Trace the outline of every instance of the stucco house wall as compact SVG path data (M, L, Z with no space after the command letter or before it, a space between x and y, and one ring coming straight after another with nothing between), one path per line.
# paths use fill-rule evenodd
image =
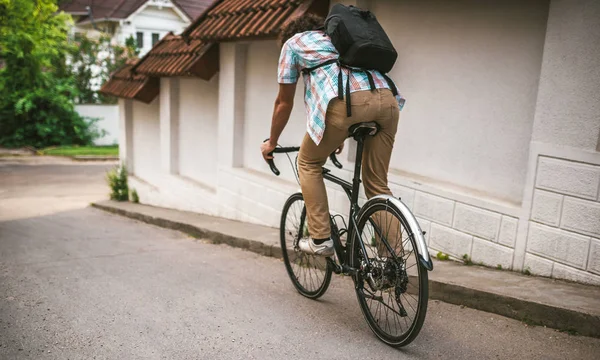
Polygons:
M179 174L208 187L214 189L217 185L217 155L214 151L217 147L218 126L218 76L214 76L209 82L194 78L182 78L178 81L180 86L179 137Z
M134 175L150 183L156 182L160 176L160 167L155 166L161 155L159 109L159 102L156 98L151 104L145 104L137 101L133 102L132 116L133 122L132 128L133 138L133 159Z
M600 66L600 3L592 0L553 0L550 7L531 146L529 178L524 200L529 212L519 240L519 254L525 253L524 266L538 274L583 282L598 283L600 278Z
M104 105L96 104L88 105L82 104L84 105L76 105L75 110L82 116L89 118L97 119L95 125L98 129L106 131L104 135L94 141L94 145L111 145L118 144L119 124L119 106L110 104Z
M441 0L413 1L372 0L343 2L373 9L401 53L392 74L408 103L402 113L389 179L392 192L403 200L418 218L432 253L445 252L456 258L470 257L474 262L600 285L600 171L598 97L600 84L598 70L600 26L600 3L589 0L556 0L485 2L470 0L454 1L452 6ZM268 136L274 100L277 93L276 71L279 49L274 40L219 43L220 59L219 74L209 82L186 79L162 79L158 127L156 119L149 116L152 125L138 125L140 113L133 104L133 150L122 156L134 158L132 185L139 187L141 202L278 227L281 207L288 195L299 189L285 155L276 157L283 176L274 177L260 156L259 145ZM136 131L158 131L160 154L152 166L163 174L155 179L138 168L138 160L144 171L151 165L139 153ZM283 146L300 144L306 125L303 107L303 83L298 84L295 109L280 142ZM343 178L350 180L354 145L350 140L341 159L345 169L332 171ZM344 193L332 187L328 189L332 212L348 212ZM126 115L121 128L128 128Z
M413 174L455 187L464 192L476 191L486 196L518 204L521 200L524 186L542 56L549 1L490 1L462 0L449 2L441 0L411 1L372 1L372 9L386 29L399 52L399 60L391 74L408 100L401 118L392 164L392 168L409 176Z
M184 30L190 23L189 19L184 18L180 12L176 12L173 7L165 7L159 8L155 6L148 6L141 11L133 14L127 19L120 23L115 32L114 39L119 43L124 44L126 39L132 36L135 40L137 32L143 32L143 47L140 48L140 56L142 56L152 48L152 34L158 34L160 39L169 32L173 32L178 34Z

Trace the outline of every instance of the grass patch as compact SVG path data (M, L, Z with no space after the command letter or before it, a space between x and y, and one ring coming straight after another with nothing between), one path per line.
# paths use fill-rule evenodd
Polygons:
M87 155L104 156L118 156L119 152L118 145L114 145L110 146L74 146L56 147L43 149L38 152L42 155L61 156L83 156Z
M575 329L569 328L565 329L560 329L559 332L563 333L567 333L569 335L573 336L577 336L578 334L578 333Z
M469 266L473 265L473 261L472 261L470 256L468 254L464 254L462 258L465 265Z

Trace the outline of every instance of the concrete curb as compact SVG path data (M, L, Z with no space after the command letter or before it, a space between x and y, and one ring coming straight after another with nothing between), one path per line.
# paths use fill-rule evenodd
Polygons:
M76 161L115 161L119 160L119 156L106 156L86 155L78 155L76 156L72 156L71 158Z
M477 289L429 279L429 298L453 304L465 306L519 320L532 325L539 325L592 337L600 338L600 316L589 314L585 312L558 307ZM272 246L258 241L232 236L184 223L151 216L102 204L92 203L92 207L164 228L181 231L194 237L210 240L213 244L224 244L243 249L265 256L277 258L282 258L280 246Z
M492 313L522 321L529 325L543 326L575 334L600 338L600 317L582 312L566 309L508 296L466 287L459 285L430 280L429 285L430 298L457 305L461 305L471 308Z
M91 206L102 210L168 229L180 231L196 238L206 239L215 244L226 244L230 246L243 249L265 256L277 258L282 258L281 249L279 246L271 246L258 241L236 237L205 229L200 228L189 224L150 216L96 203L92 203Z

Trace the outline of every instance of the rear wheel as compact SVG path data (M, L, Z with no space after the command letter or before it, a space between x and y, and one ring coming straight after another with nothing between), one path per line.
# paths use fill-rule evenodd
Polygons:
M308 237L308 229L306 219L306 210L302 194L296 193L289 197L283 208L280 227L280 238L283 257L287 272L295 288L304 296L314 299L318 298L325 293L331 280L332 270L328 264L325 257L309 255L301 251L298 247L298 240L303 237Z
M397 347L405 346L414 340L422 327L427 309L428 297L428 274L424 266L420 264L415 237L411 235L419 229L409 229L405 216L392 204L383 198L367 202L361 211L357 224L358 233L354 237L352 247L352 267L360 269L355 277L357 298L368 325L378 338L389 345Z

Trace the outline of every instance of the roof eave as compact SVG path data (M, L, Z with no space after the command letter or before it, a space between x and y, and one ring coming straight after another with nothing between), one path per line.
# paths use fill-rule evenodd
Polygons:
M108 18L95 18L93 21L94 23L103 22L119 22L125 19L117 18L110 18L106 17ZM75 24L80 25L85 25L90 24L92 23L92 20L85 20L78 22Z

